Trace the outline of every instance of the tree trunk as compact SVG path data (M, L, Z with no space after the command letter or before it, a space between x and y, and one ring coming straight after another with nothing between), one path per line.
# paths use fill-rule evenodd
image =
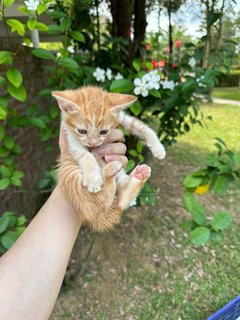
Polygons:
M141 48L143 48L144 47L143 42L145 38L146 28L147 25L145 8L146 6L146 0L135 0L134 5L134 49L135 57L137 56L141 56Z
M114 37L118 37L129 38L130 31L131 27L131 13L130 8L131 10L131 5L130 0L120 0L122 1L114 0L110 0L110 8L113 21L112 24L112 36Z
M171 8L169 5L168 9L168 13L169 27L169 60L171 63L172 58L173 46L172 31L171 16Z

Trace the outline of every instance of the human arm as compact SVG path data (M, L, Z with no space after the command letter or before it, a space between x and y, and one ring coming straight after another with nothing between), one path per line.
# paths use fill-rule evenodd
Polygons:
M21 236L11 248L0 259L0 319L17 320L45 320L49 318L57 298L66 269L69 257L81 225L81 221L75 212L71 204L66 198L58 186L57 186L45 204L40 210ZM107 154L112 154L125 164L126 160L124 156L125 150L123 145L113 144L110 142L118 141L119 131L117 130L110 136L109 143L105 148L103 154L99 150L95 151L104 156ZM61 130L60 141L60 145L62 149L66 148L66 142L62 131Z

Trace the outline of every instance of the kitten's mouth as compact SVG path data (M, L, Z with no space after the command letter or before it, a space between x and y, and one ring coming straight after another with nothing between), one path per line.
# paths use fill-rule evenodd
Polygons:
M97 144L93 146L93 145L86 144L87 147L91 149L94 148L95 148L101 145L103 143L101 142L97 143Z

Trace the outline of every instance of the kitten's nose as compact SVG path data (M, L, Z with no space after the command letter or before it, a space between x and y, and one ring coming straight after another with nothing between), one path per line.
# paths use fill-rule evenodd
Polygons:
M91 147L96 147L97 145L97 141L95 140L91 140L93 141L89 141L90 148Z

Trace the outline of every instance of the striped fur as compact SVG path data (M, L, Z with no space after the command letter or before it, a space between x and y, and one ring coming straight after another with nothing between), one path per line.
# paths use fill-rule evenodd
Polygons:
M58 182L65 193L70 200L81 217L83 222L87 224L95 231L102 231L110 229L120 221L120 216L123 210L127 208L132 200L137 196L145 182L149 178L151 170L148 166L142 165L135 168L129 177L121 168L121 163L117 161L106 164L91 153L89 149L103 144L111 130L120 124L132 133L145 140L147 145L152 150L153 155L161 159L165 157L165 151L153 130L139 120L124 113L123 110L132 104L137 99L134 96L114 93L109 93L100 88L90 86L74 90L58 91L51 93L58 100L59 106L62 111L62 120L67 133L68 149L60 158L58 170Z

